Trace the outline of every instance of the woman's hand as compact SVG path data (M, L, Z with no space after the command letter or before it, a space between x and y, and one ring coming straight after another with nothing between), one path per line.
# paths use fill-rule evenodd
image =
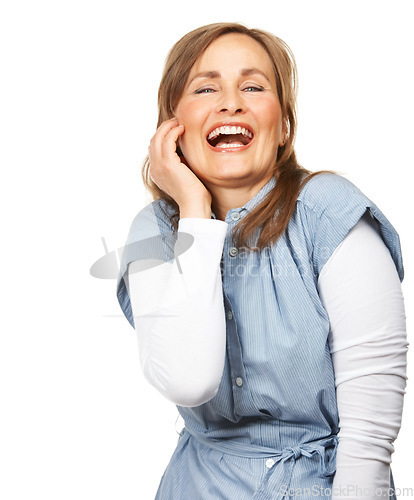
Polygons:
M178 124L178 120L174 118L166 121L162 123L151 140L149 148L150 176L154 183L162 190L174 199L179 206L181 218L186 217L211 218L211 195L195 174L182 162L176 152L177 142L178 138L184 133L184 126Z

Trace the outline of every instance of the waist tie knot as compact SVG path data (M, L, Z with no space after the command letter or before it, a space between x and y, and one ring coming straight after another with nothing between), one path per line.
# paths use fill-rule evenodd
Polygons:
M336 456L336 451L338 440L336 435L331 437L308 443L304 443L295 447L285 448L280 455L274 458L275 462L265 477L262 483L256 492L253 498L255 500L281 500L285 497L285 492L289 490L296 460L301 456L312 458L316 453L319 457L318 475L325 478L334 475L336 468L335 460Z
M291 453L295 460L302 454L300 446L298 446L291 448L286 448L287 452L291 452Z
M197 440L209 447L217 450L223 453L249 458L272 458L274 463L267 473L254 495L252 500L281 500L285 497L285 492L289 490L296 460L302 456L312 458L315 454L319 456L318 475L325 478L334 475L336 468L336 450L338 442L337 436L335 435L315 441L300 444L293 447L287 447L280 451L269 448L241 442L237 441L212 439L192 433L188 429L184 429L183 433L188 432Z

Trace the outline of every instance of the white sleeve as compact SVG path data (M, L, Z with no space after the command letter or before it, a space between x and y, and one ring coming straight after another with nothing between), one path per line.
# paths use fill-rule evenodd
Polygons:
M388 498L391 456L394 450L393 443L400 429L404 394L406 383L406 355L407 347L404 305L400 283L394 263L379 233L376 221L365 215L351 231L326 264L319 278L319 291L330 320L331 329L329 341L334 368L340 426L336 473L333 485L333 499L346 498L370 500L376 498Z
M191 407L200 405L211 399L217 392L224 366L226 339L226 330L220 264L228 223L219 220L194 218L184 218L179 221L178 236L183 232L191 234L194 238L192 246L173 263L165 262L144 271L137 272L134 261L128 267L129 291L139 347L140 361L145 377L154 386L168 399L178 405Z

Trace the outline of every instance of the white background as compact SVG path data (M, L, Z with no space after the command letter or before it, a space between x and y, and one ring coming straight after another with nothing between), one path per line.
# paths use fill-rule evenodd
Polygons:
M170 1L145 2L117 0L23 1L3 2L0 13L1 123L1 293L0 496L3 500L26 499L129 500L152 499L176 442L176 409L144 381L139 369L136 334L121 315L115 297L115 281L94 279L88 274L91 264L104 254L102 236L111 251L123 244L134 214L151 200L141 187L140 168L156 123L156 95L165 55L174 42L192 28L215 21L236 21L271 31L291 45L299 68L299 122L297 151L300 162L310 170L333 169L349 178L380 206L401 235L407 277L404 284L409 327L412 322L414 246L410 217L413 196L412 177L413 92L412 55L414 42L410 1L309 1L275 0L224 2ZM396 483L400 488L413 488L412 463L414 395L410 379L402 428L396 444L393 466Z

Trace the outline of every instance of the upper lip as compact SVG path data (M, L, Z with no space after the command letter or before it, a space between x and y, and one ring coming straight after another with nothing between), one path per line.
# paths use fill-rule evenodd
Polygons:
M254 132L252 128L249 124L242 122L241 122L222 121L213 125L208 131L206 135L207 139L211 133L212 132L216 129L224 126L239 127L246 129L248 131L254 136Z

